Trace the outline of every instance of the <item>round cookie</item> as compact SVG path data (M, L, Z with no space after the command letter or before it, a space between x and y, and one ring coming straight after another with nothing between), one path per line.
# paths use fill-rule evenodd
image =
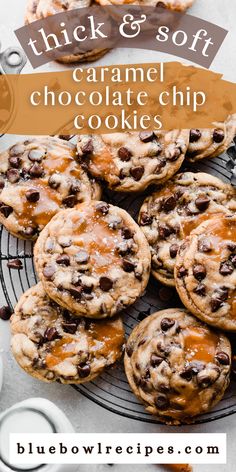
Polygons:
M70 143L54 137L42 137L29 139L16 144L0 154L0 221L11 234L23 239L36 239L37 235L57 212L62 209L74 206L81 201L100 198L101 193L99 185L91 181L76 159L76 147Z
M123 5L127 4L145 6L158 6L172 10L179 11L184 11L190 7L191 7L194 2L194 0L164 0L160 1L154 0L136 0L132 1L128 0L95 0L101 5Z
M91 0L28 0L25 18L25 23L29 24L36 20L43 19L55 14L64 12L75 9L88 7L92 4ZM107 49L96 49L84 52L66 55L57 59L58 62L65 63L84 62L95 61L104 55L104 54L110 50L106 48Z
M75 383L82 383L90 381L99 375L108 366L115 363L121 356L124 339L124 331L121 318L110 320L94 321L76 317L50 300L45 292L41 283L29 289L20 299L11 318L12 346L13 355L20 366L29 374L45 382L59 381L66 384Z
M186 156L189 161L193 162L205 158L212 158L218 156L228 149L234 138L236 134L236 114L234 114L229 116L225 122L215 122L215 128L211 129L194 129L190 130L190 140L189 145Z
M207 219L213 214L225 213L231 210L236 212L236 191L231 187L212 175L204 173L198 173L186 172L177 175L158 190L146 198L140 210L139 217L139 224L145 235L149 243L152 257L152 272L155 278L166 285L173 286L175 285L173 273L177 254L180 245L182 241L194 228Z
M213 218L201 224L186 240L181 247L176 261L175 274L176 288L183 303L191 312L202 320L215 327L223 330L236 331L236 216L222 216Z
M87 165L88 170L92 175L105 180L110 188L117 191L126 192L131 192L144 190L149 185L155 183L163 183L173 176L179 169L184 159L189 139L189 130L170 130L172 131L139 132L127 132L110 134L94 135L80 135L78 138L78 154L80 161Z
M126 374L131 388L136 396L144 403L148 412L158 416L158 419L167 424L174 424L194 422L194 418L198 415L207 412L220 401L229 383L231 356L231 348L230 343L224 335L213 331L184 310L176 308L157 312L146 318L138 325L134 329L128 339L124 361Z
M104 318L112 316L127 306L131 305L143 292L148 282L150 271L150 251L145 236L129 214L124 210L106 203L93 201L88 204L84 203L71 210L62 211L52 219L42 232L35 245L35 261L38 274L48 295L59 304L69 309L78 316L84 316L94 318Z

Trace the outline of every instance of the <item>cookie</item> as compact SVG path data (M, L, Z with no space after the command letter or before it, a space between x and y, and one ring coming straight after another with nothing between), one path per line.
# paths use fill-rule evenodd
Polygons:
M101 193L99 185L94 182L90 181L86 173L81 167L76 159L76 148L73 144L57 138L49 137L31 138L16 144L0 154L0 221L11 234L23 239L36 239L39 233L50 220L59 210L69 207L74 207L77 203L94 198L100 198Z
M160 1L154 0L138 0L134 1L124 0L95 0L101 5L123 5L128 4L146 6L157 6L165 8L176 11L184 11L186 10L193 5L194 1L195 0L164 0Z
M140 210L138 222L146 237L150 246L152 257L152 272L155 278L166 285L173 286L175 285L173 273L177 254L180 245L183 240L194 228L207 219L213 214L225 213L231 210L236 212L236 191L231 186L224 183L214 176L204 173L199 173L186 172L178 174L164 186L146 198Z
M229 340L221 333L215 332L192 316L187 311L176 308L157 312L146 318L134 328L127 342L125 357L124 361L126 374L131 388L138 399L144 403L147 411L157 416L159 420L167 424L192 423L197 415L207 412L220 401L229 383L231 356L231 348Z
M203 222L186 240L181 247L176 261L175 274L176 288L183 303L193 314L214 327L236 332L236 216L222 216Z
M67 384L88 382L98 376L108 366L115 363L121 356L124 339L124 332L122 320L118 318L111 320L93 321L75 317L67 310L60 307L48 298L41 283L29 289L20 299L11 318L12 346L13 355L18 363L27 373L40 380L47 382L59 381Z
M152 184L163 183L173 176L179 169L184 159L189 139L189 130L170 130L172 131L139 132L128 132L98 135L79 135L77 147L80 160L87 168L90 174L106 181L111 189L122 192L131 192L144 190L148 185Z
M91 0L28 0L25 18L25 23L29 24L37 20L43 19L55 14L64 12L75 9L88 7L92 4ZM98 59L110 50L106 48L107 49L96 49L84 52L66 55L57 59L58 62L64 63L85 62L94 61Z
M214 129L190 129L190 140L186 158L192 162L205 158L212 158L218 156L228 149L234 138L236 134L236 114L234 114L229 116L225 122L216 122Z
M145 236L129 214L124 210L106 203L94 202L80 204L75 209L62 211L54 217L42 232L35 245L35 261L38 274L48 295L60 305L71 310L75 315L96 318L104 318L112 316L133 303L143 292L148 282L150 270L150 251Z

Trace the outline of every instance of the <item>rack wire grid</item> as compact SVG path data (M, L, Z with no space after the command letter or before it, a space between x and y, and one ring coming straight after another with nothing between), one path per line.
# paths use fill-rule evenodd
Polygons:
M122 361L117 365L107 370L99 377L91 382L84 384L72 386L75 390L102 407L120 416L148 423L160 424L158 419L146 412L143 406L136 398L131 391L123 369ZM0 287L6 304L13 308L22 293L37 282L37 276L34 267L32 245L29 241L18 240L9 234L4 228L0 227ZM174 289L161 286L157 281L151 278L145 293L134 305L125 310L123 318L127 337L136 324L150 314L162 309L181 306L181 303ZM236 382L232 380L231 385L221 402L211 411L196 418L195 424L211 422L236 413ZM200 162L191 166L192 171L203 171L216 176L227 182L232 181L232 163L230 166L230 156L225 154L218 158ZM150 189L143 194L138 196L114 193L105 190L104 199L125 209L136 219L142 202ZM23 270L12 270L7 267L8 260L18 258L23 262ZM0 145L3 150L3 139L0 139ZM185 164L182 170L190 170Z

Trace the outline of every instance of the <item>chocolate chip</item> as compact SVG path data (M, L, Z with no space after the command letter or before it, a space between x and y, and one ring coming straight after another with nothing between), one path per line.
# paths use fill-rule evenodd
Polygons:
M158 229L159 238L162 239L164 239L171 235L173 233L173 229L168 226L164 224L159 224Z
M169 405L169 401L167 396L163 394L159 394L155 399L155 404L157 408L161 410L165 410Z
M164 359L161 357L155 354L152 354L150 360L150 365L155 368L156 367L160 365L163 361Z
M165 160L157 159L156 162L156 166L154 172L156 174L158 174L163 168L164 167L166 166L166 162ZM161 146L159 151L160 153L161 151Z
M23 267L22 261L19 259L13 259L9 261L8 260L7 267L9 268L15 270L13 269L17 270L21 270Z
M81 285L80 287L74 288L70 288L69 291L72 296L77 300L81 300L83 289Z
M12 156L19 156L23 154L25 150L25 149L24 145L20 144L17 144L13 146L9 149L9 155Z
M18 170L12 168L7 171L6 176L9 181L9 182L13 184L18 182L20 179L20 174Z
M117 215L115 216L111 215L108 221L108 224L109 228L114 229L118 229L120 226L122 222L122 218Z
M234 268L236 268L236 254L231 254L233 255L230 255L229 259L232 264L233 264Z
M128 245L124 240L123 242L119 243L116 248L119 255L123 256L129 253L130 251L130 249Z
M145 344L147 340L147 338L145 337L141 339L138 343L138 347L139 347Z
M149 142L153 140L155 136L153 132L149 131L143 131L139 133L139 137L141 141L147 143L145 142Z
M63 140L68 141L74 136L70 135L59 135L58 138Z
M178 274L178 278L182 278L186 276L188 273L187 268L186 270L183 266L179 268L178 272L177 276Z
M220 267L219 271L221 275L226 276L231 275L233 273L234 269L234 267L231 261L227 260L229 261L222 262L220 265Z
M133 177L135 181L139 181L142 177L144 173L144 167L142 166L137 166L132 168L131 167L130 172L131 176Z
M92 154L94 152L94 148L92 139L89 139L86 144L83 145L81 149L82 153L85 154Z
M217 298L218 298L222 301L226 301L228 299L229 289L227 287L223 286L224 287L219 287L216 292L217 296Z
M172 150L168 153L168 154L167 158L171 161L175 161L176 160L180 157L181 153L181 149L180 148L176 148Z
M46 154L44 151L37 149L33 149L29 151L28 156L28 157L31 162L35 162L39 163L41 162L43 158Z
M37 228L36 228L29 226L28 227L20 231L20 233L23 237L30 238L34 236L37 232Z
M36 203L40 198L40 192L34 189L28 189L30 190L26 191L26 198L29 202L34 203Z
M190 380L205 368L205 364L199 361L195 361L188 364L185 368L179 375L183 378L188 381L192 381Z
M130 160L132 156L132 155L131 151L127 148L125 147L121 147L118 151L118 155L121 160L125 162Z
M62 325L62 329L66 332L72 334L74 334L77 330L77 324L75 323L63 322Z
M9 306L2 306L0 309L0 319L4 320L5 321L9 320L12 314L12 312Z
M195 264L193 268L193 274L196 280L197 279L199 281L203 280L206 276L206 268L201 264Z
M122 267L124 271L130 273L128 272L133 272L135 268L135 263L134 263L128 259L123 259L122 263Z
M225 137L224 131L220 129L215 129L213 133L213 140L215 143L219 143L223 142L223 141Z
M198 129L191 129L190 132L190 143L193 143L198 141L201 137L201 131Z
M212 245L210 241L208 240L200 240L198 243L198 249L200 252L207 253L211 251L212 249Z
M113 285L113 281L108 277L104 276L102 276L99 281L99 285L101 289L101 290L106 292L112 289Z
M216 381L220 374L220 372L219 368L216 367L213 369L208 373L204 370L198 374L197 378L198 384L199 384L201 388L207 388L211 385Z
M47 328L44 333L43 340L44 338L44 342L50 342L60 337L58 331L53 327L49 328Z
M65 266L69 266L70 264L70 257L68 255L64 254L57 256L56 262L57 264Z
M0 202L0 211L6 218L13 212L13 208L11 206L7 205L3 204L5 203Z
M167 331L172 327L175 325L175 320L168 318L163 318L161 322L161 327L162 331L166 332Z
M37 163L36 163L32 165L29 170L29 175L33 178L39 178L43 176L44 174L44 170L42 166L41 166Z
M127 344L126 347L126 352L129 358L130 357L131 357L133 353L133 347L129 344Z
M57 189L60 185L60 179L58 179L58 174L54 174L56 175L51 175L48 181L49 186L54 189Z
M214 297L210 300L211 311L213 312L213 313L219 310L223 305L223 303L221 299Z
M4 179L0 177L0 191L5 187L5 183Z
M103 202L99 202L96 206L96 210L101 213L101 214L105 216L106 215L109 213L109 205L107 203Z
M195 293L200 296L203 296L203 298L206 294L206 286L204 284L200 283L200 285L199 283L195 289L194 288L194 293Z
M76 195L69 195L62 200L63 205L64 205L69 208L73 208L76 204L77 203L77 199Z
M11 167L17 169L19 169L20 165L21 165L22 159L18 157L10 157L8 160Z
M80 193L81 187L79 180L78 182L75 182L71 184L70 189L70 194L77 194L79 191Z
M163 200L161 204L161 209L165 212L169 212L173 210L176 206L176 201L174 196L173 195Z
M197 208L201 211L205 211L209 206L210 202L210 198L209 198L206 196L200 196L195 200L195 204Z
M153 217L149 215L147 214L149 213L143 212L140 215L140 225L142 226L151 225L153 220Z
M81 250L77 253L76 253L75 257L75 261L79 264L87 263L89 259L89 255L86 250Z
M120 169L119 176L120 180L124 180L127 176L127 174L125 170L124 169Z
M235 252L236 250L236 244L231 242L227 244L227 248L228 248L230 252Z
M230 359L227 353L220 351L222 352L218 352L215 357L221 365L230 365Z
M90 375L91 369L89 365L87 364L83 366L82 367L78 366L78 371L79 377L84 378L88 377Z
M53 277L55 273L55 269L52 265L48 265L44 267L43 272L44 277L48 280L52 280Z
M170 257L174 259L176 256L178 252L179 247L178 244L172 244L169 248Z

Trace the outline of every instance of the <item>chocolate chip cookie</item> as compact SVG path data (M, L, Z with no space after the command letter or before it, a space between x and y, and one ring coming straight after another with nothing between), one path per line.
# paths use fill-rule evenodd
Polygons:
M194 0L164 0L160 1L154 0L136 0L132 1L128 0L95 0L101 5L123 5L128 4L146 6L158 6L172 10L179 11L184 11L190 7L191 7L194 2Z
M89 179L87 174L81 167L76 159L76 148L73 144L57 138L49 137L41 137L31 139L18 143L0 154L0 221L11 234L23 239L35 239L39 233L50 220L59 210L70 207L74 207L77 203L94 198L100 198L101 192L99 185Z
M92 4L91 0L28 0L27 8L25 18L25 23L29 24L37 20L43 19L55 14L64 12L75 9L88 7ZM64 63L85 62L94 61L98 59L110 50L106 48L107 49L96 49L74 54L74 53L58 58L57 61Z
M177 175L164 186L160 188L145 200L140 210L139 217L139 224L145 235L149 243L152 256L152 272L155 278L167 285L174 286L174 277L173 273L177 254L180 245L182 241L194 228L214 214L224 213L230 210L236 211L236 191L231 186L224 183L214 176L204 173L198 173L186 172Z
M71 310L75 315L96 318L104 318L112 316L134 302L143 292L148 282L150 270L150 250L145 237L138 226L126 211L103 202L92 202L78 205L75 209L62 211L54 217L42 232L35 245L35 262L39 277L48 295L60 305Z
M212 129L190 129L190 140L188 149L186 157L192 162L205 158L212 158L218 156L228 149L236 134L236 114L234 114L229 116L225 122L219 122L215 123L215 127Z
M131 192L144 190L147 186L153 183L163 183L173 176L179 169L184 159L188 144L189 138L189 130L170 130L172 131L139 132L127 132L110 134L94 135L80 135L78 138L78 155L83 163L91 174L106 181L111 189L123 192Z
M187 311L175 308L157 312L146 318L134 328L127 342L125 358L125 370L131 388L136 396L145 404L147 411L157 416L162 421L168 424L174 424L194 422L194 418L198 415L207 412L220 401L229 383L231 356L231 348L229 340L221 333L215 332L192 316Z
M236 331L236 217L235 216L224 216L213 218L201 224L186 240L181 247L176 261L175 274L176 287L180 297L184 304L191 312L202 320L215 327L225 330Z
M11 318L12 344L12 351L17 362L28 374L46 382L59 381L66 384L87 382L98 376L108 366L115 363L121 356L124 339L124 331L121 319L92 321L81 318L75 317L67 310L60 307L47 296L41 283L31 288L20 299Z

